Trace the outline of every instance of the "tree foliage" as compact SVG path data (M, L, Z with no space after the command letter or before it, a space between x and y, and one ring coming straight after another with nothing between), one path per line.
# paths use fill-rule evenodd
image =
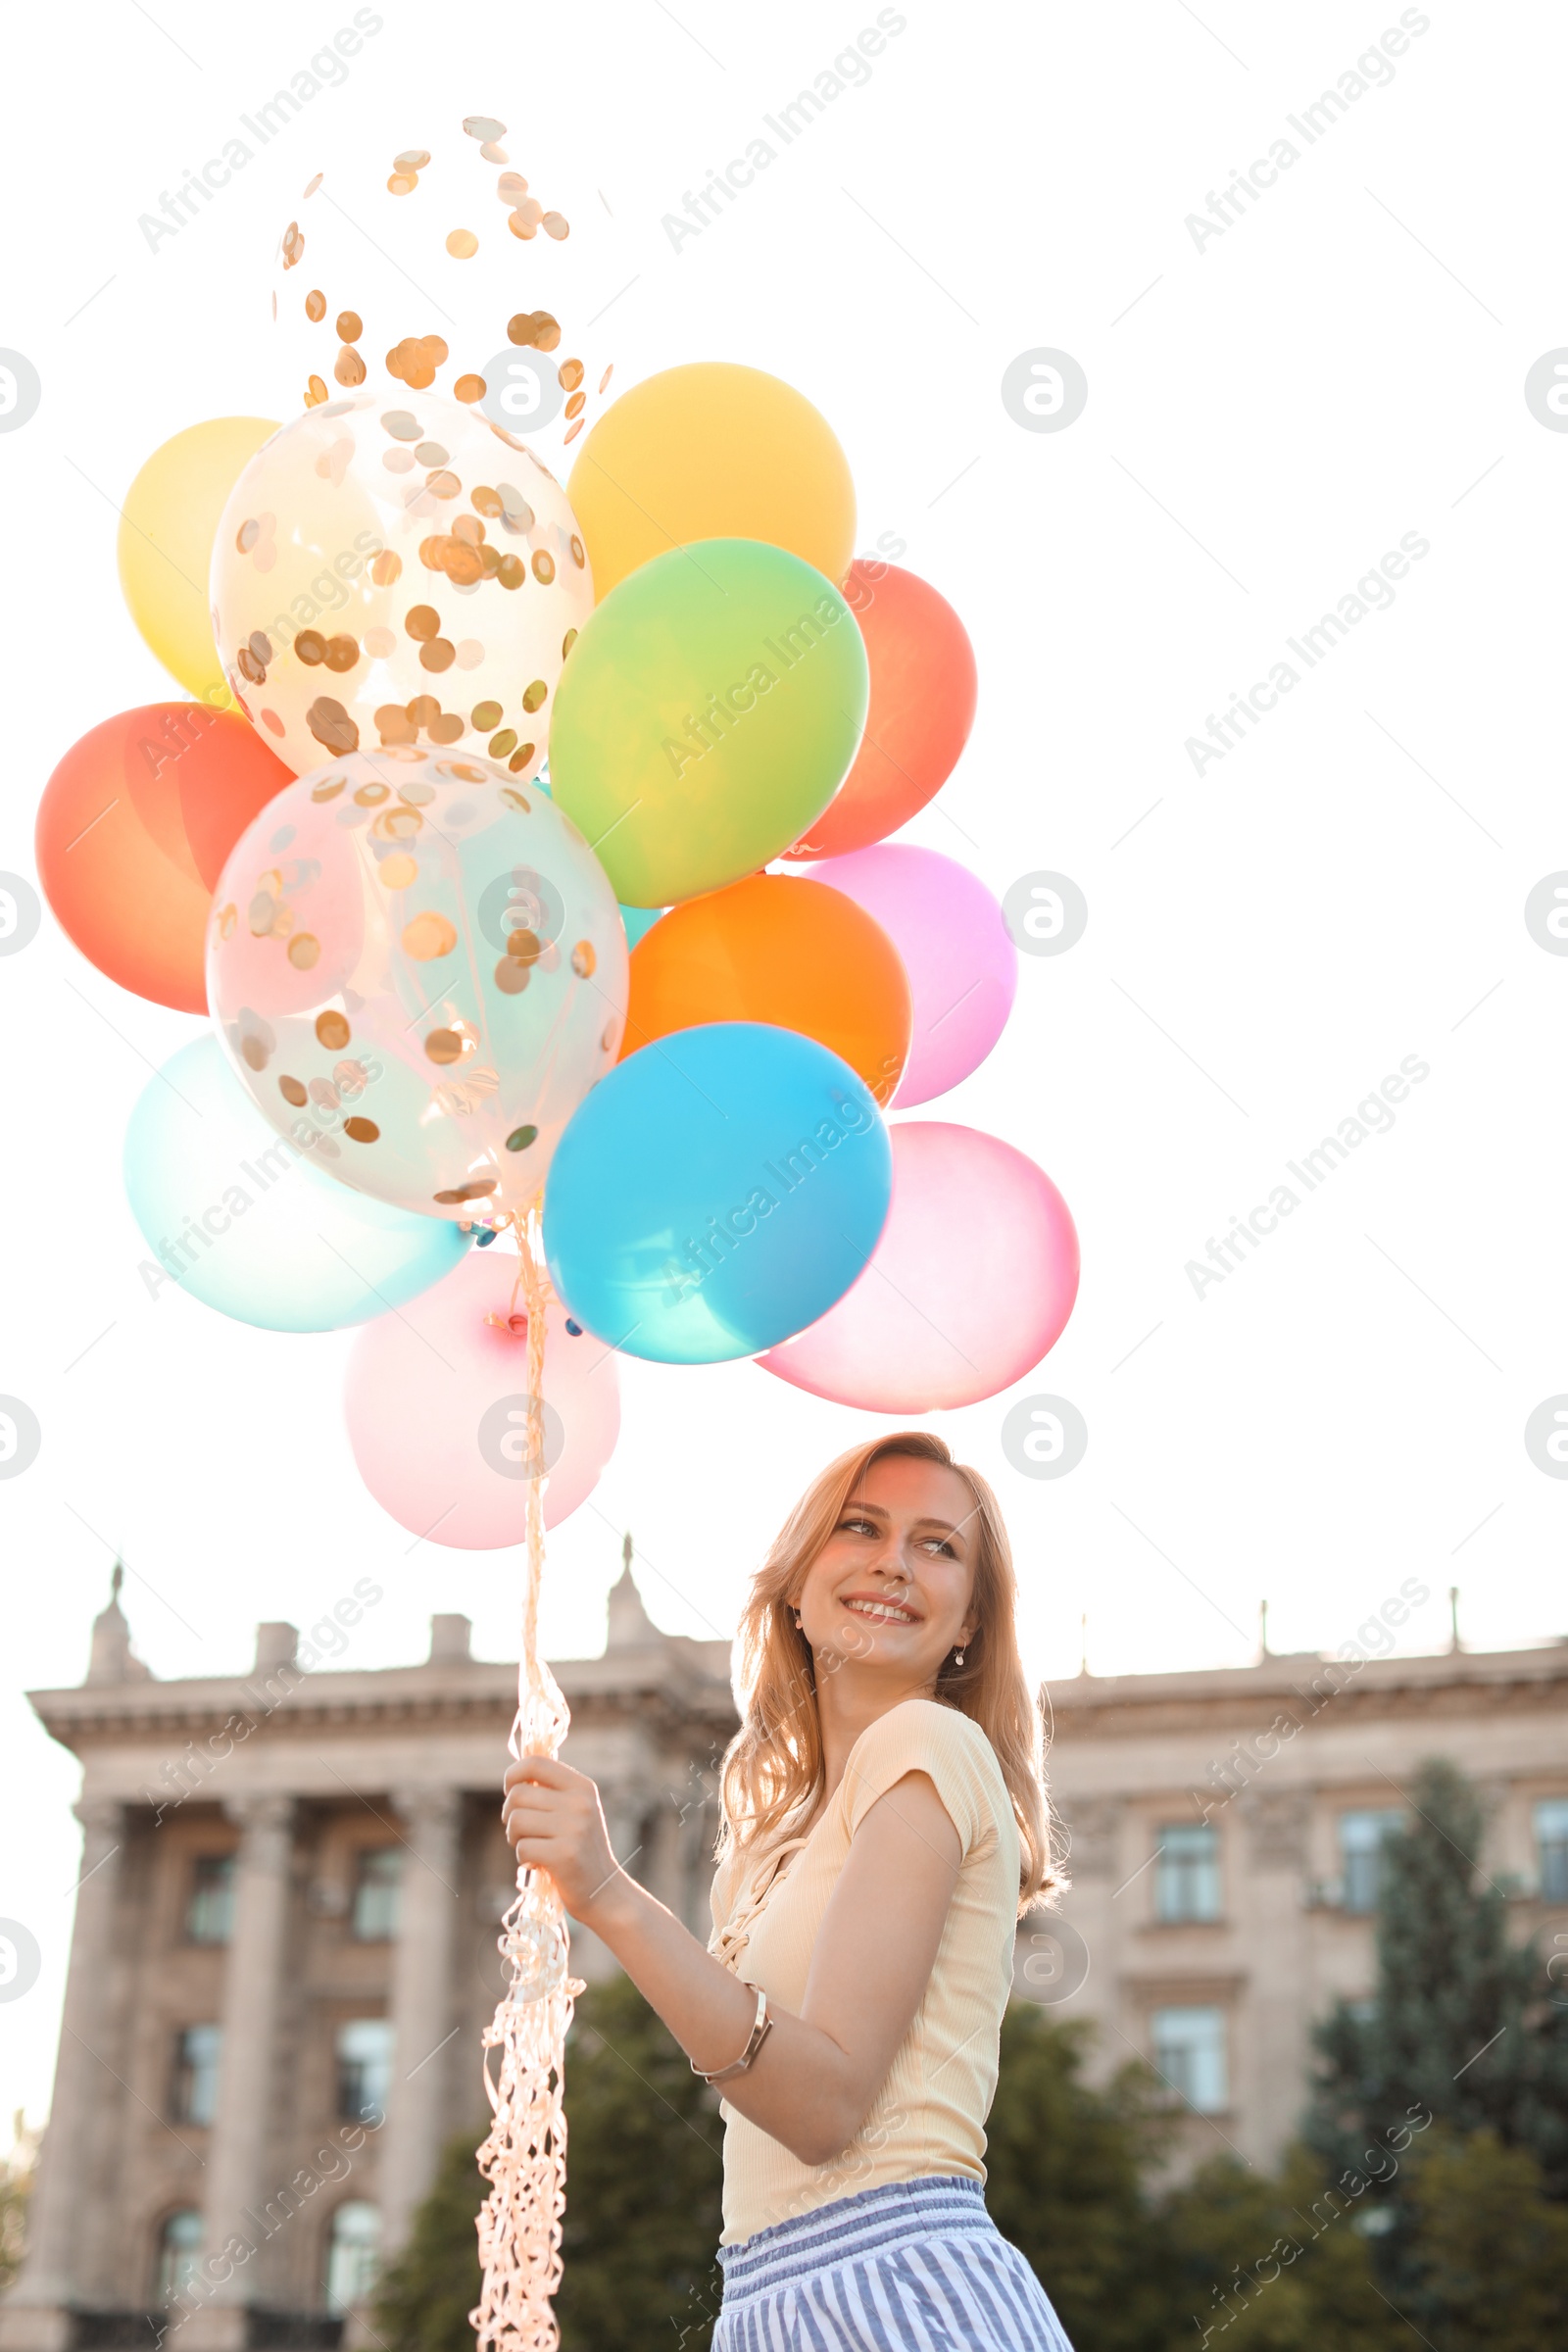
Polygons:
M1036 2005L1013 2003L1004 2023L998 2090L987 2128L987 2205L1002 2233L1019 2248L1040 2278L1073 2345L1099 2352L1133 2352L1163 2339L1159 2331L1174 2317L1177 2275L1174 2249L1149 2195L1148 2180L1166 2148L1171 2129L1157 2078L1141 2064L1129 2064L1102 2089L1092 2088L1082 2076L1090 2030L1080 2023L1056 2021Z
M19 2109L14 2120L14 2143L9 2157L0 2160L0 2292L9 2287L18 2276L24 2245L26 2219L37 2150L36 2135L25 2132L24 2115Z
M399 2259L382 2275L375 2296L373 2326L390 2352L471 2352L474 2337L466 2316L478 2301L481 2281L474 2221L487 2188L475 2163L474 2152L485 2132L479 2125L452 2141L445 2150L434 2184L416 2216L410 2237Z
M1412 2169L1410 2193L1415 2217L1411 2264L1421 2326L1439 2352L1539 2352L1539 2348L1568 2342L1568 2206L1545 2195L1541 2168L1526 2148L1505 2148L1491 2131L1463 2137L1441 2129Z
M1329 2188L1320 2162L1304 2149L1294 2148L1276 2178L1228 2158L1215 2159L1166 2195L1159 2217L1177 2250L1181 2273L1180 2325L1165 2342L1223 2342L1226 2352L1403 2352L1414 2339L1378 2290L1369 2242L1357 2226L1359 2209L1348 2195Z
M1320 2066L1304 2135L1335 2173L1361 2160L1369 2143L1407 2117L1423 2114L1463 2135L1483 2131L1535 2156L1550 2195L1568 2197L1568 2002L1558 1998L1538 1951L1509 1941L1506 1894L1479 1867L1485 1820L1477 1791L1452 1764L1438 1759L1421 1766L1410 1788L1410 1826L1385 1838L1377 1930L1378 1976L1375 2000L1364 2012L1341 2002L1314 2034Z
M568 2051L566 2086L568 2194L564 2240L565 2275L557 2305L564 2352L697 2352L709 2343L721 2288L714 2253L721 2230L722 2129L715 2095L693 2074L683 2052L628 1980L619 1978L592 1988L580 2005Z

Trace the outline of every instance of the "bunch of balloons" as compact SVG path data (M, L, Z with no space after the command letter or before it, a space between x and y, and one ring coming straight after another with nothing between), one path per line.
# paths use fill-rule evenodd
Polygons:
M766 1373L844 1403L899 1414L976 1401L1020 1378L1059 1337L1076 1296L1077 1238L1051 1179L1009 1145L959 1124L886 1116L930 1102L965 1078L996 1045L1013 1004L1016 957L997 901L954 859L889 838L940 790L966 743L976 704L975 660L958 616L929 585L890 564L854 562L855 497L847 460L822 416L790 386L747 367L674 367L616 398L583 440L564 490L514 434L406 375L390 393L360 384L281 426L236 417L191 427L153 456L127 495L121 568L132 617L192 700L143 707L98 724L59 763L38 813L39 873L61 925L104 974L149 999L213 1020L146 1089L126 1136L125 1179L155 1286L168 1279L236 1319L290 1332L360 1327L346 1380L350 1439L368 1487L402 1525L437 1544L483 1548L520 1540L519 1481L547 1472L546 1518L558 1522L591 1491L617 1437L616 1356L691 1365L754 1356ZM527 1414L526 1327L509 1249L539 1214L550 1277L541 1416Z

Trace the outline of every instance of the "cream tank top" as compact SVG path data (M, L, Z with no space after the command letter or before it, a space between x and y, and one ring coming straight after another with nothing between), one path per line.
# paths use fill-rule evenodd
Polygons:
M763 1988L779 2007L800 2014L818 1930L855 1834L872 1805L910 1771L928 1773L963 1843L959 1874L925 1994L862 2128L848 2147L826 2165L810 2167L724 2103L723 2243L729 2244L842 2197L890 2182L931 2177L984 2179L985 2122L997 2084L1000 2026L1011 1990L1021 1845L1010 1800L994 1750L978 1724L939 1701L905 1700L863 1732L852 1750L842 1782L808 1837L773 1845L760 1860L732 1853L715 1876L711 1898L714 1933L708 1947L745 1982Z

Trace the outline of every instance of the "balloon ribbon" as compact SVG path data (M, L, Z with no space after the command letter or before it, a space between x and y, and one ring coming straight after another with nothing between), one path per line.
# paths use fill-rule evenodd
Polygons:
M510 1966L510 1985L483 2036L485 2084L493 2114L492 2130L476 2156L479 2170L492 2185L476 2220L483 2280L479 2305L468 2315L482 2352L554 2352L560 2335L551 2301L561 2281L566 2130L563 2106L564 2044L581 1984L568 1975L568 1938L564 1907L549 1876L519 1865L515 1898L505 1916L497 1947ZM544 1548L543 1501L544 1437L542 1383L547 1295L538 1202L514 1218L519 1251L519 1284L527 1314L527 1445L526 1559L517 1710L509 1744L512 1757L557 1753L570 1722L566 1702L550 1669L538 1655L538 1606ZM490 2052L500 2051L499 2076L492 2073Z

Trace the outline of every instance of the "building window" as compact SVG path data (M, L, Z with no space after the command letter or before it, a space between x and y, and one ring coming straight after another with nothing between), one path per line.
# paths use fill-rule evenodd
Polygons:
M352 1934L361 1940L387 1940L397 1932L402 1857L399 1847L365 1849L360 1853L352 1913Z
M1376 1910L1381 1887L1383 1844L1388 1834L1402 1828L1404 1815L1396 1810L1367 1810L1344 1813L1340 1818L1340 1841L1342 1868L1342 1901L1345 1911L1366 1915Z
M1161 1922L1211 1921L1219 1918L1221 1910L1218 1831L1210 1825L1170 1825L1158 1830L1155 1872L1155 1913Z
M1152 2018L1154 2066L1188 2105L1202 2114L1224 2111L1229 2099L1225 2011L1215 2005L1156 2009Z
M1558 1903L1568 1902L1568 1798L1554 1798L1537 1802L1534 1811L1540 1895L1544 1901Z
M184 2290L196 2274L203 2237L203 2224L200 2210L185 2207L170 2215L161 2228L157 2250L154 2296L158 2307L166 2308Z
M338 2028L335 2042L337 2073L337 2113L341 2120L378 2125L384 2118L392 2069L393 2028L387 2019L360 2019L346 2022Z
M185 1925L187 1939L198 1944L223 1945L231 1939L234 1899L234 1858L232 1854L197 1857L194 1865Z
M325 2277L325 2299L329 2312L339 2316L364 2299L373 2286L378 2273L381 2219L378 2206L363 2200L349 2200L338 2206L332 2218Z
M183 2028L176 2035L172 2104L174 2120L195 2126L210 2127L216 2115L222 2030L218 2024L203 2024Z

